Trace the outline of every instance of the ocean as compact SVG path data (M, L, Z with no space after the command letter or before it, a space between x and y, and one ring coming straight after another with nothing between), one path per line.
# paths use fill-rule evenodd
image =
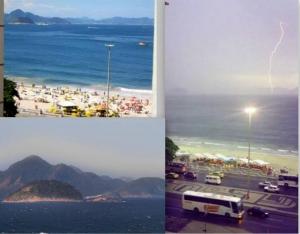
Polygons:
M252 117L251 134L252 151L257 151L277 153L283 155L298 155L298 96L211 96L177 96L173 95L166 98L167 135L171 137L180 144L191 145L205 145L219 147L232 147L236 149L245 149L248 145L248 115L243 111L246 106L251 104L257 107L259 111Z
M51 85L69 85L83 87L103 87L107 81L107 62L108 54L105 44L114 44L115 46L112 50L112 86L116 89L127 89L150 90L152 86L153 46L153 35L154 31L153 26L126 26L104 25L5 25L5 75L12 78L23 79L31 83ZM138 42L145 42L146 46L140 46Z
M24 204L8 204L0 203L0 232L9 233L164 233L164 222L165 212L163 199L135 199L133 200L128 200L124 203L46 203Z

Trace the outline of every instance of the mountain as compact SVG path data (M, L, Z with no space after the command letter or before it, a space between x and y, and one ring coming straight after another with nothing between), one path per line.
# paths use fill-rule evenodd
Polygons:
M91 19L86 17L78 18L70 18L48 17L44 17L33 14L29 12L25 12L19 9L17 9L8 14L5 14L5 24L36 24L40 25L67 24L94 24L117 25L154 25L154 20L146 17L136 18L115 17L104 19L99 20Z
M120 194L125 196L127 194L131 196L148 196L148 197L160 195L161 197L164 196L164 182L162 179L152 178L139 179L128 182L121 179L116 179L106 176L99 176L93 173L88 172L84 172L77 168L63 164L53 165L50 164L38 156L33 155L13 164L5 171L0 172L0 200L26 185L35 181L46 180L54 180L70 184L82 193L83 196L93 196L103 194Z
M3 202L38 202L45 201L49 202L60 201L82 201L83 199L81 193L72 186L68 184L57 181L51 180L53 181L37 181L24 186L17 191L10 195L5 198Z
M104 19L97 21L98 24L113 25L152 25L154 24L154 20L150 18L145 17L141 18L130 18L118 17L115 17L111 18Z
M124 198L145 197L160 197L164 194L165 190L165 181L159 178L141 178L127 183L123 186L117 192L120 197Z
M12 13L7 14L6 13L4 18L5 24L47 24L51 25L54 24L70 24L70 22L65 19L57 17L44 17L33 14L29 12L25 12L19 9L16 10L11 12Z

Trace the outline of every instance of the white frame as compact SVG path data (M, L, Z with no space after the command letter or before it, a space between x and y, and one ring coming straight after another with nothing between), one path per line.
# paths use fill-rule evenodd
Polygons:
M164 42L165 44L164 36L165 14L165 0L155 0L154 29L154 41L153 64L153 77L152 81L153 99L153 117L165 118L165 114L164 79Z

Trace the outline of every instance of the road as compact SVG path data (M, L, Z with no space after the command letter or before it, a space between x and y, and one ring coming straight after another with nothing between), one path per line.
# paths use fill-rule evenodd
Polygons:
M166 229L170 232L177 232L202 233L205 228L205 223L207 232L224 233L298 233L298 193L296 189L282 190L280 194L272 194L263 192L258 186L258 182L260 182L261 178L251 177L250 184L250 200L244 200L244 205L246 209L252 206L260 206L270 212L270 218L262 219L245 215L244 219L240 222L220 216L213 215L201 216L197 216L191 212L182 210L181 205L181 193L187 190L202 191L224 194L234 194L243 198L247 191L248 180L246 176L236 175L226 175L222 182L222 186L209 185L203 184L205 174L199 173L198 181L187 181L182 178L178 180L167 180L166 197Z
M269 179L263 178L259 176L251 176L249 180L249 187L248 184L248 179L246 175L242 175L230 174L227 173L223 179L222 180L222 186L226 186L244 189L248 189L248 186L251 190L258 191L263 191L263 188L258 187L258 183L263 181L266 180L270 181L274 184L276 185L277 181L273 179ZM296 196L298 195L298 189L281 189L281 194ZM203 171L196 173L198 174L198 178L195 182L204 183L207 172ZM180 179L181 180L185 180L182 175ZM191 180L187 180L185 181L189 181Z

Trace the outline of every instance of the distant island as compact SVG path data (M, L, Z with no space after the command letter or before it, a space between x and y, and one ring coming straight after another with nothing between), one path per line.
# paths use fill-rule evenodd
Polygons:
M3 202L8 203L23 203L44 202L76 202L84 200L81 193L72 186L66 183L61 182L53 180L47 181L39 181L28 184L4 199Z
M83 24L116 25L154 25L154 20L150 18L146 17L136 18L114 17L105 19L98 20L92 19L86 17L82 18L71 18L49 17L45 17L33 14L29 12L25 12L19 9L10 12L5 14L4 19L5 24L21 24L44 25L54 25L61 24L59 25L79 24Z
M164 179L152 177L147 177L135 179L130 179L126 178L126 180L110 177L105 175L101 176L90 172L85 172L76 167L63 164L52 165L38 156L30 156L13 164L6 171L0 171L0 200L12 201L17 200L32 200L36 199L40 201L43 199L51 200L54 196L56 200L81 200L89 202L108 202L121 201L130 198L164 198L165 188L165 184Z

